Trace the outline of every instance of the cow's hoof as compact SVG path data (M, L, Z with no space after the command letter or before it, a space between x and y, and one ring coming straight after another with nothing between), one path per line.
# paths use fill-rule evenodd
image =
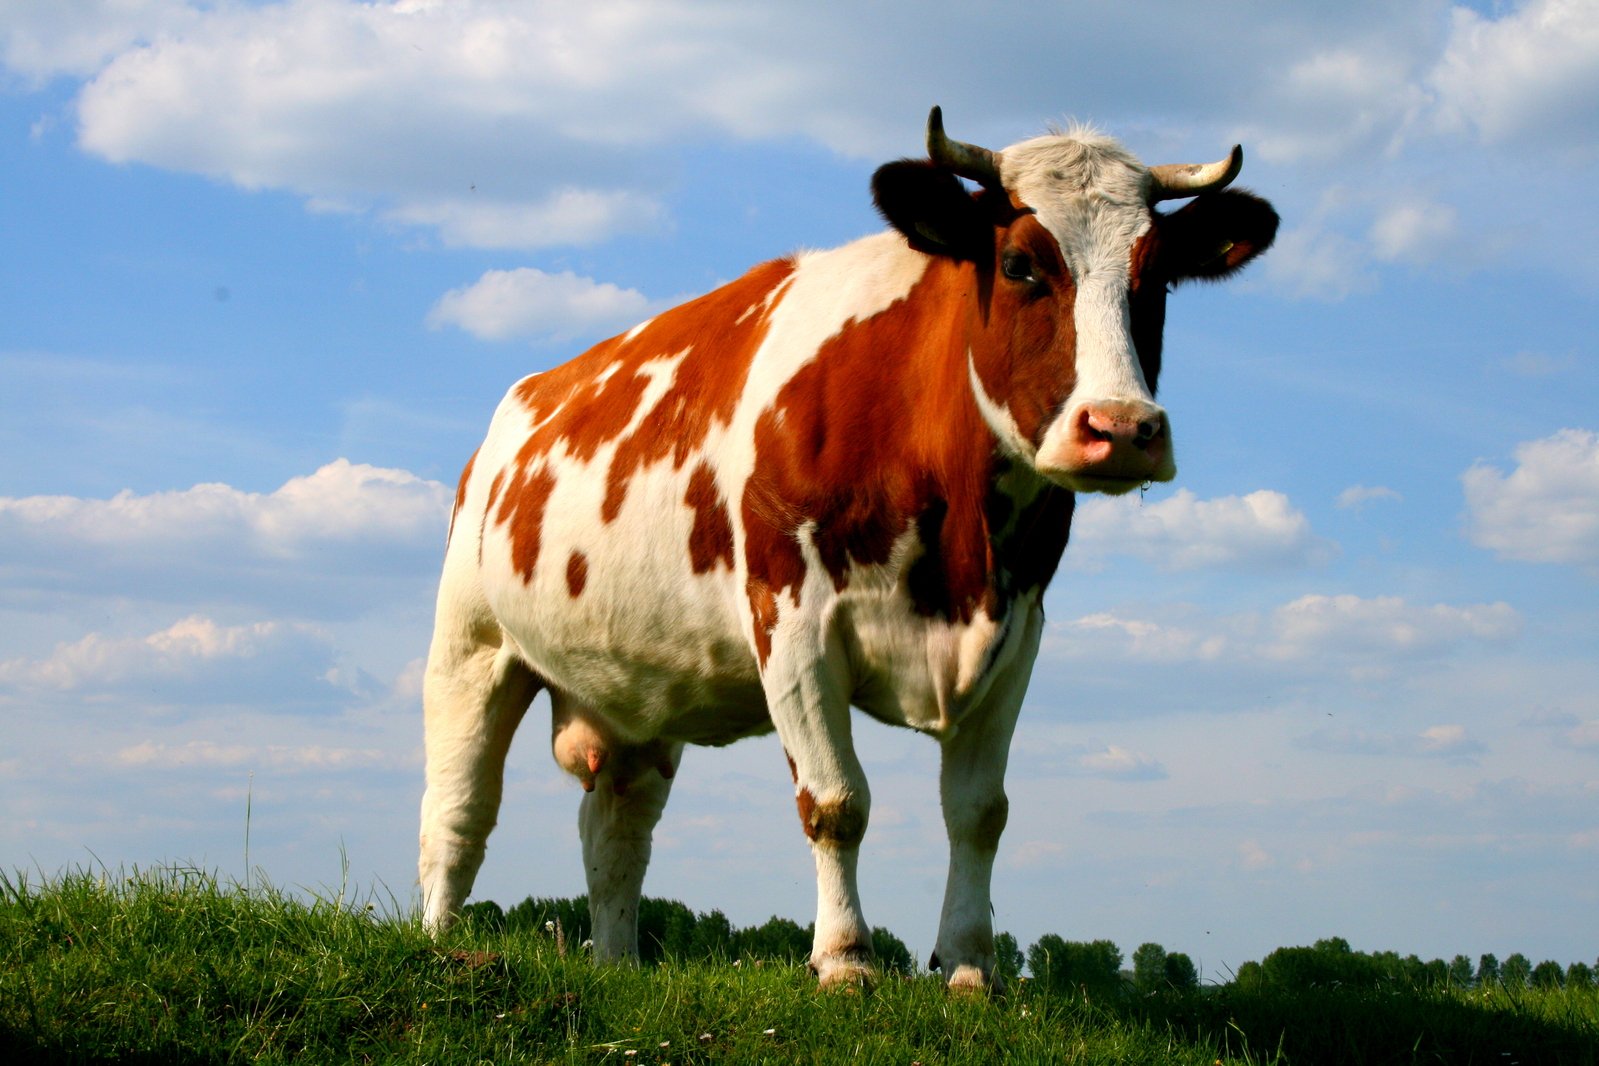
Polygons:
M831 990L869 990L876 982L876 972L869 962L848 956L825 958L819 961L813 960L811 968L817 977L819 988Z
M951 993L974 996L993 994L1002 995L1004 991L1003 981L997 974L990 978L985 976L981 968L971 965L960 965L948 976L947 987Z

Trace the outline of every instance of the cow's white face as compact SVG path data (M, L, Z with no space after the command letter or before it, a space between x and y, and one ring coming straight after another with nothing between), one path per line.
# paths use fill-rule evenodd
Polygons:
M1002 447L1052 482L1070 489L1117 494L1176 475L1170 418L1155 400L1167 288L1189 277L1224 277L1264 250L1275 234L1276 216L1268 205L1244 192L1206 192L1177 213L1163 214L1152 209L1157 177L1115 141L1092 131L1078 130L1026 141L993 155L995 170L978 193L969 194L946 167L922 162L889 163L874 180L879 206L916 248L969 266L975 308L968 325L970 379L977 402Z
M1130 302L1135 246L1151 229L1144 168L1114 143L1085 132L1073 136L1038 138L1009 149L1001 156L1001 174L1016 200L1033 208L1044 229L1055 239L1073 288L1071 315L1075 326L1075 349L1070 359L1075 379L1056 416L1044 427L1033 464L1042 475L1073 490L1121 493L1142 482L1170 480L1176 473L1168 418L1152 396L1159 362L1144 370L1134 341Z

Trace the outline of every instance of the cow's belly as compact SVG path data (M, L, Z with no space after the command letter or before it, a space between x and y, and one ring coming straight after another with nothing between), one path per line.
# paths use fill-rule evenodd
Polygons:
M601 518L605 475L566 470L551 490L540 527L537 557L528 578L518 569L510 524L485 523L480 571L486 595L500 625L520 649L527 662L563 702L604 719L623 740L642 741L660 738L718 745L770 728L755 657L740 612L739 585L730 562L721 559L697 573L689 549L695 514L683 501L685 480L664 463L667 468L635 476L620 510L608 523Z

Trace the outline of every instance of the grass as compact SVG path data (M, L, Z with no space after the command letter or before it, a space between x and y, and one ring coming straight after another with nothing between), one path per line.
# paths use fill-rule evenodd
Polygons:
M0 875L0 1062L123 1063L675 1063L750 1062L943 1064L996 1062L1201 1064L1228 1063L1599 1063L1599 1004L1594 993L1440 993L1274 996L1228 987L1173 997L1114 997L1111 1003L1042 993L1028 983L1000 1000L950 996L935 976L885 980L871 991L819 992L804 967L721 963L636 968L596 966L577 954L561 955L548 936L462 929L435 945L413 919L362 900L298 900L269 887L242 889L201 871L170 868L129 874L71 874L37 884Z

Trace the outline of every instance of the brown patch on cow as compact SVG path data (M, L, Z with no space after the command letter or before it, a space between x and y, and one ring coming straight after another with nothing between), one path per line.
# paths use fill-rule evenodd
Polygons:
M491 482L488 496L485 507L485 511L493 511L504 485L508 470L502 467L495 475Z
M602 519L610 522L619 514L632 474L648 465L669 458L677 470L699 450L712 423L727 425L743 392L749 364L766 333L777 293L793 273L794 261L790 259L765 263L737 281L659 317L633 342L669 356L686 352L668 388L639 426L619 443L609 469Z
M478 562L481 567L483 558L484 538L485 528L489 515L493 513L504 485L507 472L503 467L495 475L491 482L488 496L483 513L479 521L478 550Z
M468 460L459 479L447 534L447 544L453 537L453 532L457 516L464 505L464 501L479 449L474 451L472 455Z
M1053 236L1031 213L1020 215L996 242L996 259L992 269L992 294L982 313L981 327L973 333L972 358L976 374L990 398L1010 413L1021 435L1036 445L1076 384L1075 352L1077 343L1075 317L1076 283ZM1003 259L1016 253L1025 256L1040 282L1034 287L1003 277Z
M1055 320L1071 311L1008 313L999 295L980 300L979 270L971 264L935 259L909 295L872 318L846 327L785 385L755 428L756 464L741 503L751 584L797 596L806 571L800 541L806 528L836 589L845 587L851 567L885 564L901 536L913 531L919 549L906 580L914 605L921 615L968 622L980 607L993 607L1005 571L1042 550L1051 573L1064 547L1066 530L1044 531L1029 523L1000 550L991 518L993 484L1006 465L971 393L967 363L969 349L1014 363L1003 398L1012 401L1052 362L1055 382L1032 401L1039 413L1070 390L1069 353L1063 382L1059 344L1074 343L1072 331ZM1044 325L1022 322L1030 314Z
M684 501L695 513L689 541L689 551L692 570L696 575L708 572L721 562L729 571L733 570L734 554L733 532L725 502L717 486L715 476L708 465L701 461L695 468L691 477Z
M579 597L582 593L586 584L588 567L586 557L581 551L573 551L569 557L566 570L566 578L569 595L573 598Z
M771 651L773 633L778 622L779 610L775 595L768 585L752 577L747 581L747 594L750 601L753 637L760 667L764 668Z
M533 426L517 455L516 468L525 471L561 444L569 457L581 462L591 461L603 445L615 441L601 517L612 522L619 513L632 475L647 464L668 458L679 468L699 449L713 424L728 425L743 388L754 352L765 336L775 298L794 270L793 260L778 260L761 265L730 284L659 315L636 332L609 339L564 365L526 379L512 391L529 415ZM629 432L652 379L651 365L678 358L669 387Z
M796 795L798 813L806 836L815 843L844 847L857 846L865 835L866 815L859 806L846 800L818 803L808 788L801 787Z
M525 471L508 482L495 519L497 524L508 526L512 566L525 582L531 582L537 563L541 545L543 516L556 481L552 473L542 466L530 472Z

